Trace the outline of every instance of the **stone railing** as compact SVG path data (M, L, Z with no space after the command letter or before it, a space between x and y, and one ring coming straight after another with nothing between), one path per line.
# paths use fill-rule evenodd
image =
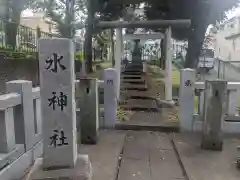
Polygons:
M43 152L42 149L43 147L41 133L42 135L42 121L41 112L40 89L39 87L32 88L32 81L19 80L6 82L6 94L0 95L0 179L6 180L19 179L25 175L27 170L34 162L37 158L41 156ZM96 126L104 128L114 128L116 121L116 116L117 102L115 82L116 82L116 70L111 68L104 71L104 80L95 80L96 86L104 89L104 117L103 122L98 122L95 118L94 121L100 123ZM77 124L79 124L79 118L78 113L80 113L79 100L77 96L78 92L81 87L81 80L75 80L76 94L76 99L77 105L76 109L77 119ZM98 102L96 102L95 108L98 108ZM98 93L97 89L94 93ZM96 114L99 110L95 110Z
M239 65L240 61L230 61L224 60L220 58L216 58L215 61L214 69L217 73L217 78L222 79L224 79L230 81L240 81L240 70Z
M179 101L180 107L180 122L181 130L186 131L201 131L202 129L204 106L204 102L205 82L196 82L196 74L194 70L190 69L181 69L180 92L180 97ZM227 82L227 100L226 104L227 108L226 113L223 124L223 131L227 133L240 133L240 117L237 112L238 98L238 93L240 89L240 82ZM211 112L214 113L219 113L217 112Z
M0 179L8 180L13 179L18 179L24 174L26 170L34 161L38 157L42 154L42 147L41 136L42 128L41 121L40 94L40 88L32 88L32 81L17 80L13 81L7 82L6 87L7 94L1 95L0 98L0 112L1 116L0 123L0 154L1 152L0 161Z

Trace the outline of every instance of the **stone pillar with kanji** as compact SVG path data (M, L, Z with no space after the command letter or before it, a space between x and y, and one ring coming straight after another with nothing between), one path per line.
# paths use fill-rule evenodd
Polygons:
M75 91L75 86L74 79L75 81L74 66L74 46L72 41L68 39L41 39L39 42L39 61L40 77L41 99L42 117L43 131L42 135L43 141L43 158L36 161L34 167L31 172L28 179L42 179L47 178L55 180L56 179L67 179L71 180L72 178L83 179L91 179L91 166L87 155L78 155L77 150L76 118Z

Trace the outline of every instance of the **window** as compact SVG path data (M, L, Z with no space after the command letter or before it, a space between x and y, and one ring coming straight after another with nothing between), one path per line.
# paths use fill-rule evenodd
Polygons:
M234 28L234 24L232 22L230 25L230 28Z

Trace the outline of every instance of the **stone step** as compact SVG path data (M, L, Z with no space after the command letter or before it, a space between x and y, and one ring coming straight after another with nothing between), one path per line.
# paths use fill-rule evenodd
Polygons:
M137 105L148 106L150 107L153 106L157 107L157 104L155 100L149 99L145 100L147 99L129 99L125 101L125 105L126 104L133 106Z
M124 72L135 72L133 73L138 72L142 73L144 71L141 69L124 69L123 73Z
M142 75L133 75L123 74L122 77L124 79L141 79L145 77Z
M128 64L127 66L126 64L126 68L143 68L143 65L134 64L136 65L132 64Z
M152 112L158 112L158 110L157 106L153 106L139 105L141 104L136 105L132 105L124 104L125 105L120 105L121 108L125 110L136 111Z
M126 69L122 72L124 72L127 73L125 72L130 73L144 73L142 72L144 71L140 70L135 69L137 70L129 69L130 70Z
M148 90L148 89L147 85L143 84L144 85L140 84L136 84L124 83L121 85L121 89L130 90L146 91Z
M142 88L143 87L147 87L147 85L145 84L138 84L124 83L125 82L121 83L121 86L126 87L138 87Z
M115 128L117 130L122 130L129 131L127 130L136 131L148 131L167 132L174 133L172 132L178 133L179 131L179 123L177 122L173 122L167 123L169 122L163 122L156 125L155 124L153 125L149 123L145 123L139 124L138 122L122 123L118 123L120 122L116 123ZM184 180L183 178L182 180Z
M142 91L146 91L149 89L146 87L121 87L121 89L126 90L133 90Z
M121 73L124 73L122 74L129 75L142 75L144 73L139 71L133 72L129 71L125 71Z
M143 65L143 62L132 62L130 63L128 64L130 65Z
M159 131L174 132L178 132L179 128L179 120L175 119L173 119L169 116L172 116L173 110L168 108L163 111L157 112L153 112L149 113L149 112L138 111L132 112L131 118L127 121L117 121L120 122L115 125L116 129L123 130L137 130L142 131L140 130L151 131ZM168 179L170 178L165 178Z
M131 66L127 65L129 66L125 66L125 69L129 69L138 70L142 70L143 68L143 66Z
M141 64L129 64L125 67L138 68L142 68L144 66Z
M123 83L127 83L136 84L145 84L145 80L143 79L123 79L123 81L122 79Z
M141 91L136 92L132 93L129 93L132 91L128 92L127 91L126 97L129 99L141 99L150 100L148 99L154 100L155 98L151 96L149 96L145 93L147 92Z
M157 102L151 99L129 99L125 101L125 104L121 104L120 107L126 110L136 111L153 112L158 112L158 107L156 103Z

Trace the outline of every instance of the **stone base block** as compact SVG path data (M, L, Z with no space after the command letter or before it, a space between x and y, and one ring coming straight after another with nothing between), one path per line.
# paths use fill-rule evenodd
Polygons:
M205 137L203 136L201 147L204 149L210 150L221 151L223 150L223 140L219 139L217 139L210 137L211 136Z
M18 180L25 176L27 172L29 167L32 165L35 160L36 159L42 155L42 142L39 142L30 150L21 155L20 157L10 164L4 168L0 170L0 180Z
M92 178L92 171L91 164L89 160L88 155L79 155L76 163L75 167L71 168L67 168L50 170L44 170L42 167L42 163L43 159L41 158L37 159L26 180L72 180L91 180Z

